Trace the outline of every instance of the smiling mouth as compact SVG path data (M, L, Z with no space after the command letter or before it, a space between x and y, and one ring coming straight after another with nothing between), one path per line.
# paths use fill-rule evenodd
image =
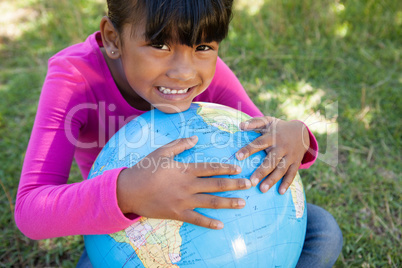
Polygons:
M162 87L157 87L160 92L167 95L171 95L186 94L191 88L191 87L184 89L172 89L164 87L160 86Z

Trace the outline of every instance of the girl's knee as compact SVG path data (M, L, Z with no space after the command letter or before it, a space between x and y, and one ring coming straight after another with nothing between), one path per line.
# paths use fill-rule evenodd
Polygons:
M307 220L308 220L307 227L306 240L305 242L307 247L310 251L315 253L314 255L321 259L318 263L324 264L324 263L332 265L338 257L342 249L343 243L343 237L342 232L338 224L333 216L323 208L313 205L309 204L307 209L308 213ZM327 265L322 266L327 268Z

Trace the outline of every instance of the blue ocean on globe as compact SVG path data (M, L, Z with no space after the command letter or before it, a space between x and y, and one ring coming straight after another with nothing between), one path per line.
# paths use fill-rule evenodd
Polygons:
M295 267L301 252L305 238L307 219L306 201L303 186L298 174L284 196L278 193L280 181L264 195L257 186L247 190L226 192L215 194L224 197L239 197L245 199L247 205L242 209L195 209L200 213L222 221L225 227L221 230L213 230L173 220L152 219L143 217L131 226L114 234L94 235L84 236L86 250L94 267L149 267L153 268L170 267L224 267L228 268L239 267L253 268L258 267ZM131 167L157 148L177 139L198 135L198 142L195 147L176 156L175 160L183 163L202 162L227 163L239 165L242 169L241 174L234 176L221 176L232 178L249 178L253 172L260 164L266 155L263 150L239 162L235 157L235 152L262 134L252 131L241 131L239 127L240 122L250 119L248 115L229 107L216 104L199 102L193 103L187 111L174 114L166 114L155 109L135 118L118 131L106 144L94 163L88 178L94 179L105 171L121 167Z

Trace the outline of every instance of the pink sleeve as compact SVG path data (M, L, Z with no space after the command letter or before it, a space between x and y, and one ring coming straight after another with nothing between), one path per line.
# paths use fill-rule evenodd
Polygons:
M302 122L306 127L308 131L309 134L310 146L308 150L305 154L299 169L307 169L316 161L318 154L318 149L319 151L318 144L318 143L315 137L308 127Z
M63 68L53 68L48 74L41 95L36 117L24 162L15 207L15 220L18 227L25 235L33 239L41 239L72 235L110 233L118 231L129 226L133 221L125 217L121 212L117 204L116 189L116 182L121 169L112 170L105 173L97 178L72 184L67 183L76 145L66 137L65 122L68 112L85 98L85 93L81 92L86 85L84 81L78 80L72 69L66 74ZM76 113L76 115L71 121L71 132L75 138L78 138L80 128L85 124L86 113Z
M238 79L226 64L219 58L218 58L215 76L209 89L208 95L199 95L208 101L225 105L240 110L253 117L259 117L264 115L256 106L249 97ZM309 132L310 142L310 147L303 159L300 169L308 169L315 161L318 154L318 144L316 139L310 130L307 128Z

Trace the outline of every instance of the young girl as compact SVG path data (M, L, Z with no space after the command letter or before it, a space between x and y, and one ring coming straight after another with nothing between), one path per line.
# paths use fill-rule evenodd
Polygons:
M244 189L255 186L261 181L260 188L262 192L268 191L280 178L284 177L279 190L282 194L287 190L299 168L308 168L315 160L318 148L315 138L300 121L287 122L263 116L247 95L235 76L218 56L219 43L226 37L231 16L232 0L208 0L200 1L178 0L108 0L108 16L101 20L100 31L89 36L86 41L63 50L50 59L48 72L41 94L38 110L24 163L16 202L15 217L17 225L24 234L33 239L42 239L60 236L113 233L132 225L141 216L179 220L213 229L225 228L221 222L196 213L193 208L242 208L245 204L244 200L236 198L222 198L204 193ZM155 107L167 113L171 113L186 110L194 100L219 103L241 110L255 118L241 126L245 129L259 129L264 134L237 153L237 158L241 160L264 148L268 153L264 162L248 180L205 178L209 176L239 174L239 168L229 165L193 165L186 169L177 164L169 168L156 167L144 168L139 164L129 168L121 168L109 171L95 179L67 185L71 165L74 157L85 180L88 175L92 163L109 138L128 121ZM306 267L331 267L338 257L342 244L342 235L336 222L328 212L309 203L306 241L298 265ZM196 145L197 137L180 139L176 144L162 147L150 154L148 158L170 157L173 162L173 156Z

